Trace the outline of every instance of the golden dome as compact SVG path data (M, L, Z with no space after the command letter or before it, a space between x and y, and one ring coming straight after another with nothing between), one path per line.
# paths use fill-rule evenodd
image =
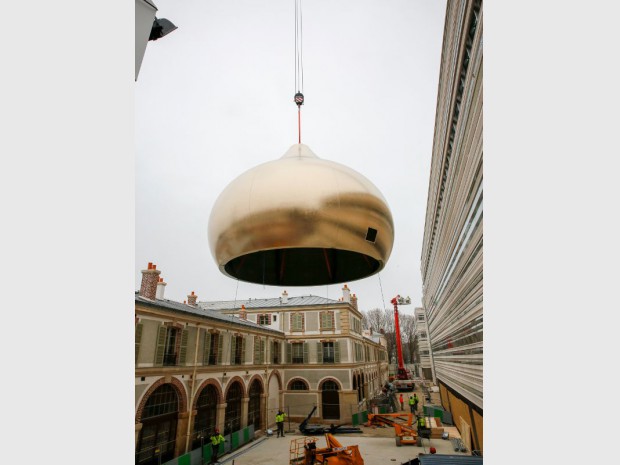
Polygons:
M209 240L211 251L221 272L228 276L252 283L283 286L311 286L340 283L365 278L383 269L391 253L394 237L393 220L387 203L380 192L368 179L346 166L318 158L305 144L294 144L280 159L262 164L247 171L231 182L218 197L212 210L209 222Z

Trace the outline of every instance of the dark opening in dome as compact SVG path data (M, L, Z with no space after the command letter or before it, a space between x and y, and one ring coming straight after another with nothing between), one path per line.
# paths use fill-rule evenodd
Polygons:
M370 276L380 270L381 266L379 261L367 255L346 250L318 248L283 248L254 252L233 259L224 265L225 273L240 280L259 284L283 286L310 286L334 284L357 280Z

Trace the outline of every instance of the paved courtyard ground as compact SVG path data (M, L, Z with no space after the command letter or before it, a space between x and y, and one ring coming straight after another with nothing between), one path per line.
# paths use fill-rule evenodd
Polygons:
M392 433L392 437L372 437L365 435L355 435L349 434L335 436L343 446L357 445L366 465L400 464L416 457L421 453L429 453L429 442L426 438L422 447L408 446L397 447ZM288 465L290 445L292 439L304 437L298 434L292 434L279 439L274 436L262 438L249 445L245 448L228 457L223 457L220 463L239 465ZM437 454L461 454L454 452L450 441L441 439L431 439L430 444L437 449ZM318 447L325 447L326 443L324 437L319 437Z
M390 427L369 427L361 425L362 433L334 435L343 446L357 445L366 465L399 465L416 457L421 453L428 453L431 446L435 447L437 454L465 455L469 453L454 452L453 445L449 440L439 439L424 439L421 447L409 445L397 447L395 441L394 429ZM264 436L227 456L221 457L220 463L228 465L289 465L291 440L305 437L299 433L298 424L290 422L290 430L297 433L289 433L283 438L271 437ZM444 431L449 432L451 437L460 437L457 428L444 425ZM325 436L316 436L318 440L317 447L326 447ZM432 393L430 403L439 404L439 398L438 393ZM421 401L419 412L425 402L422 393L416 389ZM406 404L403 412L409 411ZM284 428L289 428L287 423Z

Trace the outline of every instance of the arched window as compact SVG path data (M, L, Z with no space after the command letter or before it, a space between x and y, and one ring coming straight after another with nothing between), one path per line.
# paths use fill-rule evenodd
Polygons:
M230 387L227 393L226 398L225 427L224 435L237 431L241 428L241 403L243 395L243 389L241 385L237 380Z
M213 432L216 426L216 415L218 400L218 394L216 388L212 385L208 384L201 392L197 400L196 406L197 412L194 424L194 439L193 448L199 447L202 443L206 443L209 437ZM199 440L202 436L203 441Z
M322 407L322 415L323 419L340 419L338 384L332 380L327 380L322 383L321 389Z
M170 384L164 384L156 389L149 397L143 410L142 419L143 426L140 432L136 453L136 465L156 464L161 454L161 460L167 461L173 458L176 439L176 428L178 419L179 401L176 391Z
M249 394L248 417L248 425L254 424L255 430L259 430L261 420L260 403L262 391L262 387L260 382L256 378L252 383L250 387Z
M296 380L292 380L289 384L289 390L309 390L309 388L306 382L300 379L294 379Z

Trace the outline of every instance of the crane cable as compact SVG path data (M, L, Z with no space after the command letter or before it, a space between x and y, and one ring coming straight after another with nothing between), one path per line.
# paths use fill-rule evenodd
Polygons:
M301 0L295 0L295 92L294 101L298 108L298 143L301 144L301 107L304 103L303 86L303 64L302 41L303 34L302 23L302 9Z

